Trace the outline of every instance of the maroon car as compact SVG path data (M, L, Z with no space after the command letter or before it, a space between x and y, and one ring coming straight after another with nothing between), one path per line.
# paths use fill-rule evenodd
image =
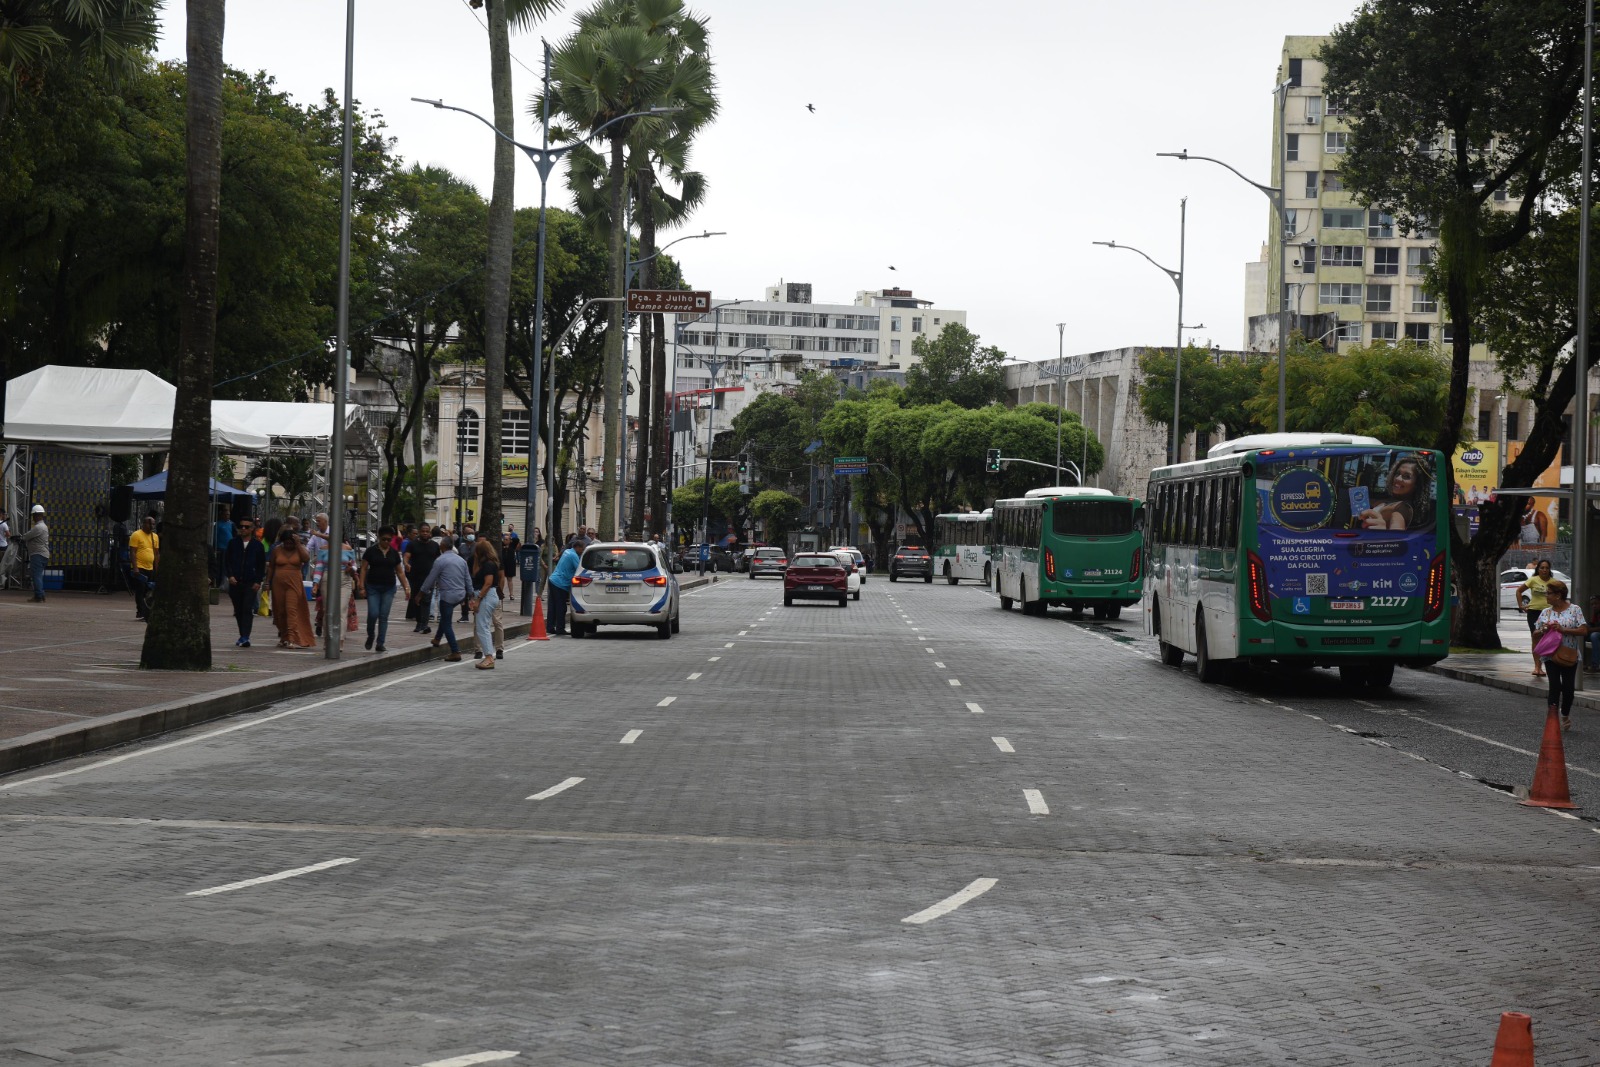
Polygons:
M784 606L792 606L796 599L811 599L834 600L841 607L846 607L848 599L848 581L844 563L836 554L817 552L801 552L791 558L784 574Z

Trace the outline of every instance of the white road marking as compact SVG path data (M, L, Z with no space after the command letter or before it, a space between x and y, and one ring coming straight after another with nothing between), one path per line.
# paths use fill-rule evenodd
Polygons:
M619 743L624 744L633 744L642 733L642 729L634 729L627 732L621 739Z
M983 714L984 710L977 703L967 702L966 705L970 712L977 714Z
M948 680L949 684L953 687L961 687L961 682L957 679L952 678Z
M442 1060L432 1061L419 1067L473 1067L478 1064L496 1062L511 1059L520 1055L519 1051L486 1051Z
M657 705L659 707L663 707L671 705L676 700L676 696L668 696L659 701Z
M702 677L702 672L692 672L687 676L687 680L693 681L698 679Z
M542 800L552 797L585 781L584 777L569 777L560 783L524 799L530 800Z
M925 652L929 654L934 654L936 651L931 648L925 648Z
M719 656L708 657L708 662L717 662L722 658Z
M748 630L740 630L737 636L744 636L748 634Z
M295 877L335 867L358 862L357 858L345 857L277 873L191 892L185 895L192 896L207 896L236 890Z
M923 924L949 913L993 888L999 881L995 878L978 878L960 891L927 908L901 920L903 923L917 925Z
M1034 789L1025 789L1023 791L1031 813L1035 815L1049 815L1049 809L1042 796L1041 791Z
M1014 749L1010 742L1004 737L997 736L990 738L1000 751L1004 753L1014 753Z
M928 639L924 636L919 636L918 639L920 641L924 641Z
M946 664L940 661L935 661L934 665L939 668L945 668Z
M726 643L724 647L728 649L735 647L733 643Z

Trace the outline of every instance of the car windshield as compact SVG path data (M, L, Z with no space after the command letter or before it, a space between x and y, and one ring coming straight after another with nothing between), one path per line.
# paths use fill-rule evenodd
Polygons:
M656 563L649 549L642 547L600 547L587 550L582 559L582 567L593 571L610 572L643 571L654 568Z
M843 564L837 557L826 555L802 555L797 557L791 562L794 567L803 568L807 567L830 568L842 568Z

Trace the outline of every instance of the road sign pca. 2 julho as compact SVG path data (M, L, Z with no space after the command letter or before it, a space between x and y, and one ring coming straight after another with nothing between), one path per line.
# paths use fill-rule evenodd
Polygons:
M686 313L690 314L705 313L710 310L711 294L707 291L651 290L634 289L627 292L627 310L631 313Z

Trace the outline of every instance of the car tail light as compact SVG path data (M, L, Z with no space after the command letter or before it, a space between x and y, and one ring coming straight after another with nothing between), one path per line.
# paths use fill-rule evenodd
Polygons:
M1266 581L1264 564L1258 555L1252 551L1247 553L1248 563L1248 592L1251 611L1260 620L1266 622L1272 621L1272 617Z
M593 577L585 575L574 575L572 582L573 586L582 587L590 585L593 581Z
M1133 551L1130 567L1130 576L1129 581L1134 582L1139 581L1142 573L1142 549Z
M645 577L643 580L645 584L658 587L668 585L668 580L665 576L659 575Z
M1431 622L1438 618L1443 609L1445 601L1445 558L1443 552L1434 558L1430 567L1427 582L1423 622Z
M1047 548L1045 551L1045 563L1046 575L1049 580L1054 581L1056 572L1053 552Z

